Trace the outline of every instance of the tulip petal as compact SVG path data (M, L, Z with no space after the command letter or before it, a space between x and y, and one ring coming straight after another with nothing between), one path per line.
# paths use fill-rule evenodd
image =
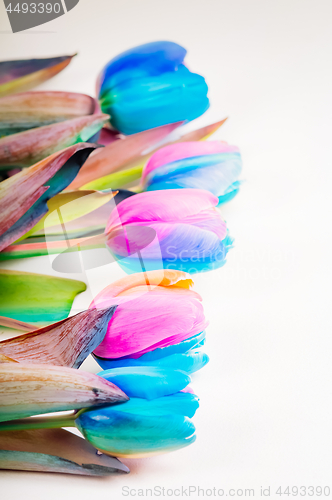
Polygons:
M31 129L93 114L95 110L96 104L95 99L87 95L77 93L49 91L39 92L35 91L11 95L0 100L0 137L17 133Z
M86 439L102 452L117 456L134 458L153 455L182 448L191 444L195 439L195 427L189 418L178 414L172 414L171 405L162 405L166 408L156 408L155 404L156 400L151 401L141 400L135 406L135 400L128 410L120 411L126 405L119 405L116 410L110 407L84 412L80 414L77 420L78 427ZM141 406L141 401L144 401L146 409L144 413L139 414L136 410ZM159 399L166 399L171 396Z
M166 357L171 356L174 354L184 354L192 349L200 347L204 345L206 336L206 332L204 331L196 335L177 343L173 344L161 348L157 348L144 354L139 357L123 357L115 359L107 359L98 357L94 353L94 356L99 365L105 370L119 367L134 366L159 366L159 361Z
M5 248L33 227L47 211L47 201L66 187L77 174L82 165L91 152L95 149L95 146L81 143L54 154L31 167L7 179L0 184L0 250Z
M71 61L74 56L63 56L51 58L5 61L0 63L0 97L17 92L28 90L53 77L65 68Z
M80 117L46 126L32 129L27 131L1 138L0 141L0 168L19 167L29 167L34 164L57 152L69 147L80 142L88 142L102 127L108 118L106 115L92 115Z
M179 302L178 294L167 293L165 294L152 291L119 305L110 323L104 340L94 352L97 356L105 358L117 358L130 355L137 357L155 348L179 342L201 332L207 324L201 302L190 295ZM119 299L114 300L119 303Z
M128 473L129 469L116 458L105 455L97 455L95 450L90 443L78 436L63 429L40 429L42 430L0 432L0 469L35 471L63 473L91 476L104 476L116 473Z
M199 399L196 395L192 393L178 392L178 393L154 399L150 401L142 398L132 398L124 405L116 408L126 413L134 413L138 415L147 415L154 416L169 414L175 414L185 416L192 418L195 414L199 406Z
M209 107L209 101L207 96L208 88L204 78L198 74L192 73L184 66L180 65L177 71L165 73L152 77L133 74L132 78L139 78L139 85L129 85L125 82L115 86L109 93L106 99L101 101L102 112L111 115L111 123L114 128L127 135L134 134L141 131L178 121L192 120L203 114Z
M110 381L116 385L131 398L143 398L149 400L176 393L185 388L191 381L189 376L175 366L171 366L172 369L153 367L142 366L138 367L128 367L116 368L98 373L98 375Z
M86 286L84 282L75 280L19 271L9 270L0 270L0 315L9 317L19 321L38 323L48 323L60 320L66 318L70 311L73 301L77 294L86 290Z
M197 162L202 162L205 155L214 155L232 153L239 153L238 148L219 141L204 141L198 142L184 142L168 145L160 149L153 154L143 170L142 181L155 170L166 165L171 164L165 172L176 172L181 165L180 163L177 165L171 165L180 160L183 160L193 158L193 163L184 166L182 170L188 170L196 166ZM211 163L215 163L218 158L217 158Z
M177 353L157 359L149 361L142 359L150 353L148 353L139 358L128 358L117 360L108 360L103 358L95 357L96 360L102 368L112 371L117 368L122 369L119 367L139 367L144 368L157 367L161 369L168 369L179 370L188 374L194 373L204 367L209 361L207 354L197 351L189 351L188 353L184 354ZM134 397L144 397L137 395L133 394ZM121 388L122 388L120 384L116 384ZM130 396L131 396L126 390L125 392Z
M172 286L188 289L193 286L193 282L188 274L180 271L172 270L157 270L146 273L139 273L124 277L116 281L109 285L100 292L94 300L90 307L106 301L111 297L115 297L119 296L125 292L136 288L143 285L167 287Z
M146 149L161 141L165 137L178 127L181 123L172 123L167 125L133 135L124 139L113 142L104 148L95 153L85 165L75 179L69 186L68 189L78 189L90 182L122 169L130 162L139 158Z
M107 330L108 324L114 313L116 306L105 309L91 309L61 321L20 336L5 340L0 343L0 352L5 355L18 362L31 363L41 363L78 368L92 351L101 343L105 336Z
M99 87L97 90L102 98L109 89L120 83L124 83L127 80L132 78L132 71L139 70L143 73L153 75L160 74L166 71L174 71L183 61L187 52L184 48L174 42L164 41L157 41L138 46L120 54L110 61L105 67L99 77Z
M242 169L242 162L239 153L228 154L210 155L181 160L168 164L153 171L146 178L146 190L152 190L175 189L184 188L196 188L208 190L220 198L227 193L230 188L237 181Z
M179 223L149 223L149 227L157 232L157 237L153 243L144 248L144 267L149 271L160 268L160 255L162 255L164 269L180 269L191 274L218 268L225 264L227 255L230 245L229 239L223 234L223 239L221 242L218 236L210 228L215 229L213 225L209 228L199 227L199 224L194 225ZM116 251L112 245L111 240L108 240L108 246L122 268L129 273L135 273L141 271L142 267L141 262L137 254L128 255L125 245L117 246ZM223 222L219 227L225 234L226 228Z
M77 409L100 405L118 403L128 400L127 396L116 386L96 375L66 367L41 364L3 363L0 367L0 421L7 421L39 414Z
M137 223L146 223L155 221L166 222L182 222L187 218L197 214L218 204L218 198L206 191L195 189L183 189L179 194L179 190L175 189L162 192L150 192L137 194L136 196L129 198L120 203L117 210L112 213L106 229L107 233L116 228L126 224Z

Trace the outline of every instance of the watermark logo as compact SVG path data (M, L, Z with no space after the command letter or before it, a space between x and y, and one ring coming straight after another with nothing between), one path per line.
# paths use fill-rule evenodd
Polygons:
M75 7L79 2L79 0L12 0L3 0L13 33L16 33L22 31L44 24L57 18L63 15Z

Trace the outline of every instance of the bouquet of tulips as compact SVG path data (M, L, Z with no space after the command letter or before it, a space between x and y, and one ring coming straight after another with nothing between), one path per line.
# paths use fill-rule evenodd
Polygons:
M239 192L242 163L238 148L221 141L206 141L226 120L184 134L183 125L203 114L209 106L208 89L203 77L190 71L184 63L186 49L172 42L154 42L131 49L111 60L97 78L97 98L75 93L29 90L66 68L73 57L0 62L0 261L49 255L55 272L81 272L116 261L128 276L117 281L109 280L109 285L94 297L89 307L78 314L71 314L73 300L88 287L84 281L6 269L0 268L0 325L16 331L16 335L0 342L0 468L7 469L48 471L87 475L104 475L130 471L118 458L143 457L174 450L190 445L196 437L192 419L198 407L198 398L190 387L191 374L205 366L209 359L203 351L207 325L200 296L194 291L191 274L217 269L225 263L232 242L219 208ZM103 370L96 375L79 369L90 353ZM66 430L75 426L84 438Z

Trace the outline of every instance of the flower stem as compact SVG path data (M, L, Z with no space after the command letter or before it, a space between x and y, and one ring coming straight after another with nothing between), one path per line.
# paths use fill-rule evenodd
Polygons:
M0 431L12 431L38 429L54 428L69 427L75 427L75 421L77 417L78 413L76 412L69 415L46 416L36 417L31 417L9 421L3 422L0 423Z

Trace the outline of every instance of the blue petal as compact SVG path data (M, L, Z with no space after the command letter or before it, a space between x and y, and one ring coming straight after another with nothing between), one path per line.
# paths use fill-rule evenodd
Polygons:
M192 73L181 64L177 71L164 73L156 76L143 77L136 75L123 83L110 89L101 100L101 105L103 112L111 115L111 123L118 130L126 134L131 134L170 123L186 120L193 120L205 112L209 106L209 101L207 96L208 88L204 78L198 74Z
M165 41L158 41L135 47L118 55L107 64L102 73L100 95L102 96L109 89L127 80L137 76L156 75L160 74L164 72L174 71L178 65L182 63L186 54L186 49L173 42ZM135 70L136 74L132 75Z
M231 200L237 195L240 189L241 182L239 181L237 181L232 184L224 195L220 196L219 197L219 202L218 206Z
M92 410L88 410L80 414L76 420L77 426L87 440L97 448L118 456L139 456L170 451L189 445L195 440L195 427L189 418L172 412L172 407L177 411L184 406L183 402L163 401L173 397L170 396L151 401L133 399L123 404ZM188 404L191 408L198 403L193 400Z
M113 383L126 393L129 397L140 398L144 398L149 400L175 393L187 387L191 380L188 374L177 369L170 369L178 367L172 366L164 368L153 366L128 366L126 367L114 368L98 373L98 375Z
M131 358L116 360L109 360L95 357L97 361L102 368L113 369L116 367L148 367L171 368L189 374L196 372L205 366L209 360L207 354L199 351L189 351L187 354L183 353L178 353L150 361L143 360L144 356L136 359ZM132 396L120 384L113 380L112 381L117 385L129 396ZM98 375L102 376L106 372L102 372ZM145 397L144 395L139 397Z
M178 392L179 393L155 399L152 402L145 399L136 398L132 398L127 402L116 407L118 410L128 413L134 413L138 415L144 415L155 416L169 414L176 414L192 418L195 414L199 406L199 398L195 395L190 393Z
M167 189L190 188L206 189L219 197L227 193L230 187L237 181L242 169L242 163L240 153L219 153L221 154L207 155L189 158L170 163L158 168L150 173L147 179L147 191Z
M188 352L190 349L197 348L204 345L206 336L206 332L204 331L179 343L160 348L155 349L142 355L139 358L135 359L130 356L114 359L107 359L94 356L99 365L104 369L114 368L124 366L134 366L149 365L158 366L158 360L164 357L174 354L180 354Z

